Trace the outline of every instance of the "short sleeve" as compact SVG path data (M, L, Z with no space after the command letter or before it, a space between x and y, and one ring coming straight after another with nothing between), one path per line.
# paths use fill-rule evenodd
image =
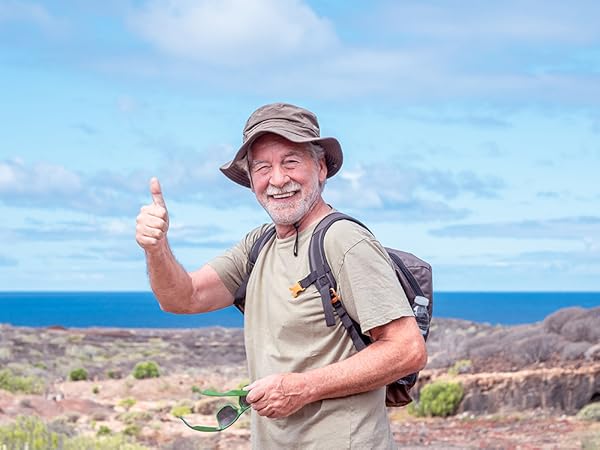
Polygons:
M357 229L358 225L345 221L339 222L345 222L345 226L340 229L334 239L339 240L342 244L333 244L332 257L337 260L332 266L338 285L338 292L349 315L359 323L362 332L366 333L373 328L384 325L398 318L414 315L404 291L397 278L390 259L382 245L367 231L362 229ZM329 231L332 231L337 224L334 224Z
M217 273L224 284L231 294L235 293L248 273L248 256L253 244L264 231L268 228L269 224L265 224L251 231L241 240L235 245L220 255L207 262Z

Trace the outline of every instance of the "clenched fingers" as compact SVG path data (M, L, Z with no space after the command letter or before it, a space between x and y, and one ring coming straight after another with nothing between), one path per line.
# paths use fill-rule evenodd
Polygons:
M302 395L305 390L301 374L287 373L282 374L274 374L255 381L248 386L249 393L246 399L257 413L262 416L270 418L280 418L287 417L302 408L307 402L306 396Z
M142 207L136 219L136 240L141 247L147 251L151 251L163 244L169 227L169 222L168 213L159 182L156 178L152 178L150 182L150 192L153 202Z
M168 219L168 215L167 211L164 207L158 206L154 204L150 204L142 207L139 214L137 218L138 223L142 222L142 223L158 228L163 228L167 226Z

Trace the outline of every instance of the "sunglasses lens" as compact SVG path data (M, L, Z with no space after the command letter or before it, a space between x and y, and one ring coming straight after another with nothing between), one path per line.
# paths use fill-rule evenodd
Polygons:
M239 402L240 406L245 407L249 407L250 405L247 401L246 396L242 396L239 398Z
M234 407L226 405L218 411L217 416L217 420L220 427L226 427L232 424L238 418L238 413Z

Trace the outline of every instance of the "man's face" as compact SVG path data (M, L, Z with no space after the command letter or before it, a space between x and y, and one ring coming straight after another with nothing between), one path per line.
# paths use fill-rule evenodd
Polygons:
M316 162L304 144L293 143L277 135L267 134L257 139L253 144L249 157L249 168L254 192L259 202L271 217L274 223L278 225L291 225L297 223L309 212L320 198L321 191L320 187L326 178L327 172L326 166L323 160Z

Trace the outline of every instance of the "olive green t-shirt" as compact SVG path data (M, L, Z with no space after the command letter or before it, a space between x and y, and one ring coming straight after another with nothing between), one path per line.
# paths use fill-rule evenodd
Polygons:
M244 322L245 343L250 377L252 381L275 373L288 372L303 372L343 360L357 353L346 330L338 319L333 327L326 326L321 298L313 284L293 299L289 288L309 273L308 247L316 223L298 235L298 257L293 252L296 236L280 239L276 237L263 248L252 271L247 287ZM264 418L252 411L252 442L255 449L386 449L395 448L385 405L385 387L373 391L311 403L289 417L281 419ZM338 291L350 316L359 323L363 333L401 317L413 315L411 308L396 277L386 252L368 231L351 221L342 220L333 224L327 232L324 243L326 256L338 283ZM247 271L248 254L253 243L268 225L264 225L252 231L234 247L208 263L215 269L230 292L235 292Z

